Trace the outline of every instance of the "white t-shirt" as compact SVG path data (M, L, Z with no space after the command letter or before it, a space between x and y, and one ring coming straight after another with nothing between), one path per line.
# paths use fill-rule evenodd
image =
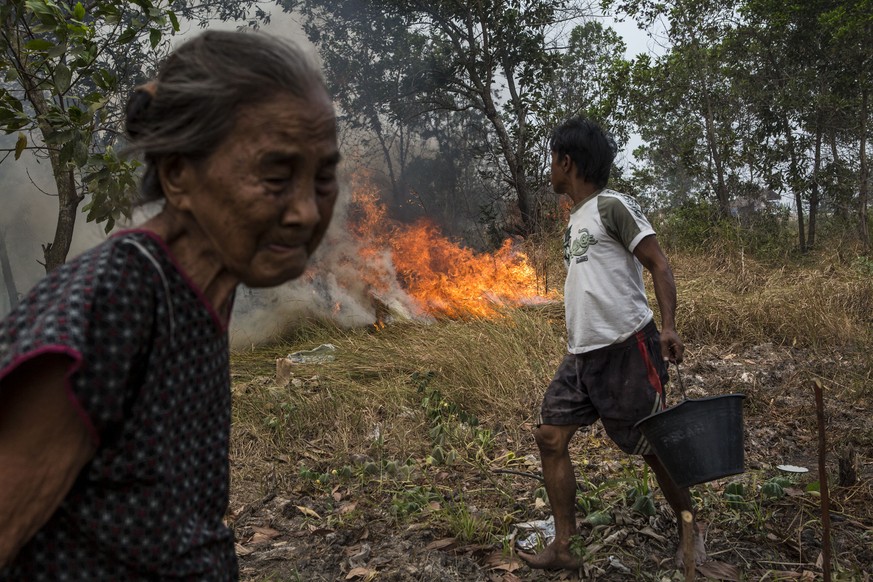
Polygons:
M610 190L603 190L572 208L564 240L564 255L567 272L564 292L569 352L576 354L587 352L623 341L644 327L654 317L646 297L642 274L642 265L632 253L642 239L655 233L638 204L632 197Z

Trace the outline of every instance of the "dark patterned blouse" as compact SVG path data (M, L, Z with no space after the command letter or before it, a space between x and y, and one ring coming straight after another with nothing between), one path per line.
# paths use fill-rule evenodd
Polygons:
M115 236L46 276L0 325L0 380L25 361L46 353L64 353L72 358L66 394L90 430L98 449L50 520L24 547L11 566L0 572L0 580L235 580L239 577L233 536L222 520L228 504L229 476L228 450L231 406L227 330L196 287L181 270L160 238L145 231L128 231Z

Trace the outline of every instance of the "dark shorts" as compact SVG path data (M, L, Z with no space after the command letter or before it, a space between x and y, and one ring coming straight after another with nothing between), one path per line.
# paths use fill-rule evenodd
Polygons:
M625 452L631 454L650 454L648 444L634 425L639 420L664 408L666 400L665 386L668 380L667 367L661 356L659 333L653 320L640 331L623 342L581 354L568 354L561 363L544 396L538 424L590 426L599 418L611 439Z

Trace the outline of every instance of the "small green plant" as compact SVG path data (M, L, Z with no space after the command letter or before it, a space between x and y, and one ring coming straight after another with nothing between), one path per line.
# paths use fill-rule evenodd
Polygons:
M745 488L743 483L738 480L727 485L724 490L724 497L726 500L729 507L738 510L742 510L749 509L749 505L745 498Z
M792 482L788 479L783 477L773 477L764 483L761 488L761 495L764 500L777 500L782 498L786 495L785 488L790 486Z
M853 262L853 266L858 273L865 276L873 276L873 257L862 255L858 255Z
M587 515L584 521L589 524L593 526L604 525L609 525L614 521L610 513L606 511L594 511Z
M445 522L450 534L462 543L490 543L495 533L495 529L486 517L473 513L467 504L462 501L452 503L440 513Z
M589 555L588 549L582 536L576 534L572 536L571 535L569 549L571 554L575 557L582 559L587 559Z
M425 486L414 485L395 492L392 496L389 512L394 519L399 523L406 520L415 515L422 512L431 502L441 498L431 487Z
M608 484L604 483L597 485L585 479L577 490L576 497L576 504L578 509L583 513L587 515L602 508L604 491L608 488Z
M656 512L653 495L650 485L650 473L648 465L643 465L640 471L633 466L629 466L630 471L627 477L627 480L630 486L626 493L626 501L630 503L633 510L645 516L654 516Z

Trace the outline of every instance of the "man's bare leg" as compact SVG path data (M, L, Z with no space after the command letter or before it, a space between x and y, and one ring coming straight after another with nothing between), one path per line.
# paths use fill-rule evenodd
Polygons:
M684 557L681 546L682 534L682 528L681 511L689 511L692 516L696 516L689 489L678 487L673 480L656 455L643 455L645 462L652 468L664 496L676 515L678 531L679 546L676 553L676 564L680 569L684 567ZM693 534L696 565L703 564L706 560L706 552L703 538L697 529L696 522L692 521L691 525Z
M540 452L545 485L555 522L555 540L541 552L535 555L522 552L517 553L531 568L548 569L575 569L581 567L583 561L570 553L570 539L576 532L575 509L576 482L568 448L570 440L580 426L574 425L562 426L540 425L534 433Z

